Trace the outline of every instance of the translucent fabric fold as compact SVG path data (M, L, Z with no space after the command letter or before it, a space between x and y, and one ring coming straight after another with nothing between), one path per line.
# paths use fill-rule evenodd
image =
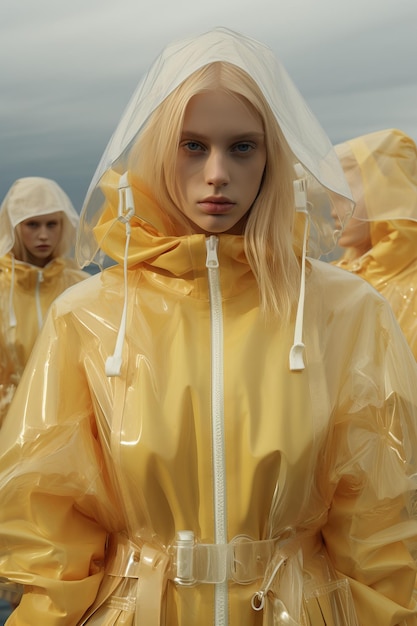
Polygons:
M153 233L142 231L138 255L148 239L155 254L136 272L129 272L129 300L123 377L106 378L103 368L118 331L123 292L120 268L113 268L82 283L55 302L3 427L0 448L0 480L3 505L0 509L0 574L13 582L29 585L14 618L19 625L35 619L46 626L61 624L135 624L135 614L160 615L160 623L195 626L195 614L203 626L213 625L211 584L184 586L146 566L170 558L176 529L191 529L200 543L213 543L212 459L208 352L209 319L200 314L208 302L202 270L206 254L203 234L155 250ZM276 623L310 626L356 626L362 624L417 626L417 607L411 595L416 573L417 367L385 300L360 279L322 262L310 261L308 267L305 326L307 369L301 373L289 372L287 358L292 330L265 324L252 304L258 289L242 255L242 238L229 236L222 239L219 260L223 269L226 381L225 425L227 458L231 468L227 483L229 539L276 539L277 547L263 578L245 585L229 581L230 624L242 626ZM109 545L123 532L134 549L121 551L119 563L112 560ZM250 606L254 595L265 599L263 618ZM136 569L151 584L144 604ZM287 537L299 538L302 552L285 550Z
M366 134L336 145L335 150L341 162L352 192L356 204L365 206L362 211L355 211L354 218L359 220L378 221L410 220L417 223L417 147L413 139L398 129L387 129Z

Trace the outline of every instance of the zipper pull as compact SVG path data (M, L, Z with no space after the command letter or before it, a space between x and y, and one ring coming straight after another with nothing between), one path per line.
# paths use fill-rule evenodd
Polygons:
M212 268L219 268L219 263L217 253L218 238L214 235L211 235L206 241L207 256L206 259L206 267L211 269Z

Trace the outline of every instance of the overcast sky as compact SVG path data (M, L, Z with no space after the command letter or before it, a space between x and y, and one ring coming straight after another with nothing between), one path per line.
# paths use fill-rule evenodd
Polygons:
M55 179L71 197L76 209L80 210L88 186L103 151L140 78L165 45L175 39L203 32L215 26L225 26L261 40L272 47L334 143L375 130L397 127L417 141L417 0L86 0L0 0L0 200L14 180L23 176L39 175Z

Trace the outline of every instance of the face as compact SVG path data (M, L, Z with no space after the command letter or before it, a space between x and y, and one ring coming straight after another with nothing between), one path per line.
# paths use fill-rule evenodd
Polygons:
M352 191L353 196L356 202L354 215L347 223L337 244L342 248L348 248L355 251L356 258L360 257L372 248L370 229L370 223L367 218L367 214L365 204L363 197L363 191L362 186L355 173L348 169L345 169L346 178ZM332 216L337 219L335 215Z
M354 249L358 258L372 248L370 233L370 225L368 221L360 220L352 217L346 225L340 238L338 244L340 247Z
M193 97L186 108L175 173L181 202L180 208L191 224L195 233L213 234L220 233L242 234L245 226L247 215L259 191L266 162L265 138L261 119L239 99L221 91L209 91Z
M23 221L20 224L20 236L27 253L27 257L28 262L39 267L44 267L52 258L56 247L60 241L62 230L62 216L61 212L57 212L49 214L33 217Z

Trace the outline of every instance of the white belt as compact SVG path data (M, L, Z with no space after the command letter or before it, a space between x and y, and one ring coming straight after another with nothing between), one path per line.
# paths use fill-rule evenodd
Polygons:
M263 610L265 597L279 570L306 543L312 549L317 540L312 533L302 533L298 536L293 530L285 538L261 540L255 540L242 536L235 537L229 544L206 544L195 542L192 531L182 531L178 533L176 542L167 549L146 543L138 546L124 535L116 535L111 537L106 571L106 575L137 579L136 607L133 626L159 626L161 617L161 605L167 582L171 580L178 585L216 584L229 580L239 584L248 584L257 580L262 580L259 590L252 597L252 606L255 611ZM292 619L288 624L297 624ZM285 614L287 608L282 604Z
M177 536L177 541L165 551L169 559L167 567L166 577L180 585L211 584L221 583L228 580L241 584L247 584L264 577L267 567L276 548L278 541L274 539L260 540L254 540L241 536L235 538L227 544L208 544L195 542L192 533L188 531L180 531ZM133 578L138 578L141 548L122 535L118 535L115 555L110 560L105 572L109 575Z

